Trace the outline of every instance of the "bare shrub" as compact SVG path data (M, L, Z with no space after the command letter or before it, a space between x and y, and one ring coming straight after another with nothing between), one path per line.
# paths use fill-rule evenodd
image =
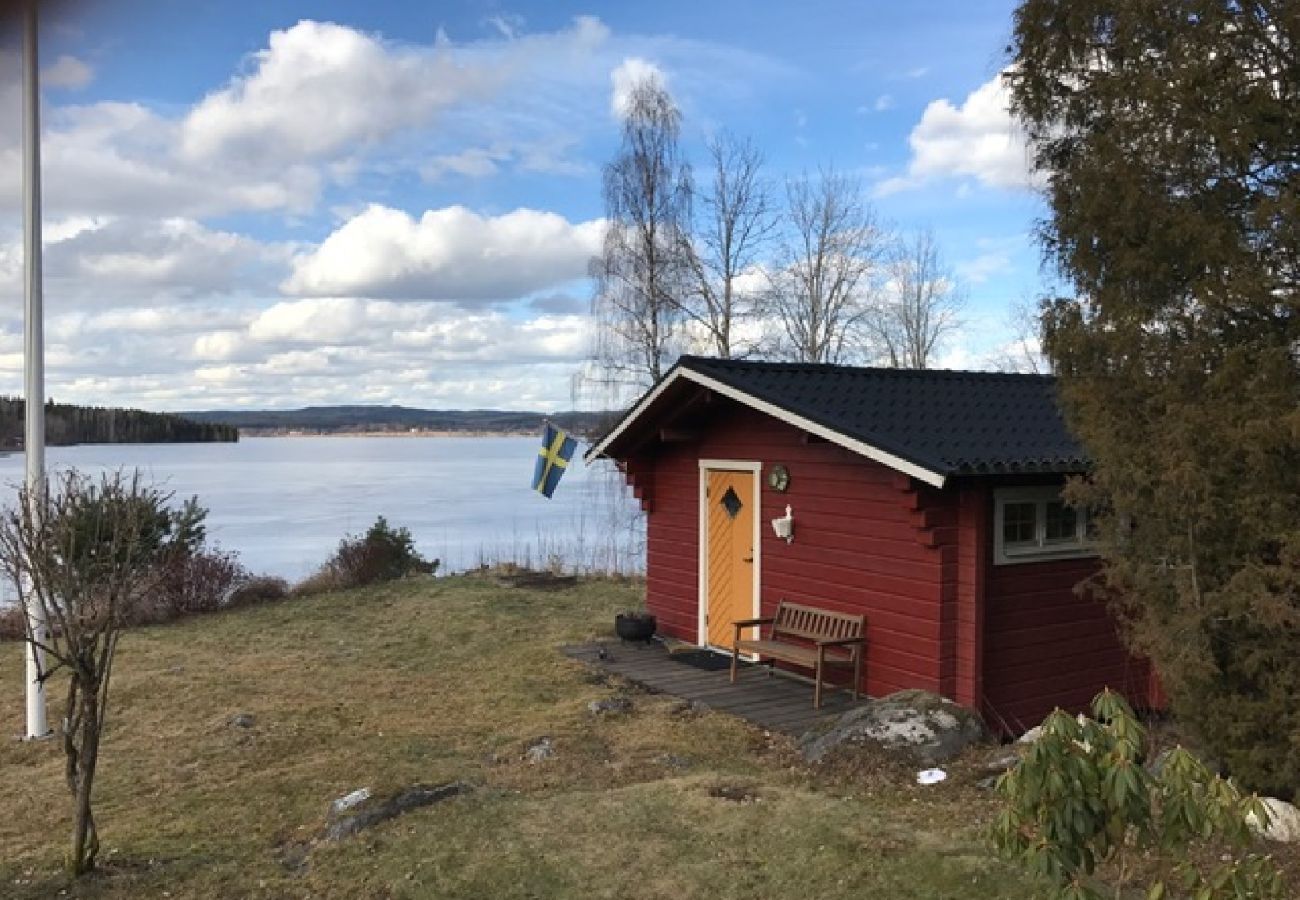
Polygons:
M94 480L71 471L51 485L42 484L37 491L22 489L16 506L0 516L0 568L15 585L24 613L50 626L25 632L25 639L48 654L51 664L37 675L43 683L60 670L68 673L65 712L61 727L68 787L73 799L73 833L68 862L71 872L78 876L94 868L100 844L92 807L92 792L109 695L111 673L125 612L154 591L158 580L160 554L168 542L168 495L143 484L138 473L128 477L117 473Z
M161 562L158 588L151 596L144 598L136 608L127 611L127 619L130 625L151 624L173 620L188 615L215 612L222 608L235 585L248 578L248 573L238 561L236 554L217 550L200 549L170 555Z
M0 641L10 641L23 640L25 636L25 626L21 608L12 608L0 609Z
M315 573L297 586L295 593L304 595L357 587L398 579L413 575L433 575L439 564L438 560L426 561L415 549L413 539L408 529L402 527L392 528L381 515L364 535L345 537L332 557Z
M280 601L289 596L289 585L284 579L270 576L255 576L247 578L230 591L226 601L227 608L238 608Z

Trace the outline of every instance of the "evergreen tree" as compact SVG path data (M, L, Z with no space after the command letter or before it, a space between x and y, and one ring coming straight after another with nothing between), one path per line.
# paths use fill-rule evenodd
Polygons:
M1041 229L1047 255L1078 293L1044 306L1045 347L1060 376L1067 416L1096 463L1092 476L1073 496L1095 508L1105 566L1101 581L1123 617L1131 645L1154 660L1176 712L1199 732L1212 754L1252 787L1290 796L1300 783L1300 388L1298 294L1300 268L1300 3L1232 0L1024 0L1016 12L1008 79L1014 107L1028 130L1034 163L1045 183L1052 213Z

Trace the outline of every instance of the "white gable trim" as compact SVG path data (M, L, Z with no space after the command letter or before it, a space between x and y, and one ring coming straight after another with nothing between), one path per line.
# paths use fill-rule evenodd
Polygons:
M634 421L672 384L683 378L819 437L936 487L944 487L946 476L908 461L888 452L807 419L698 372L682 367L664 379L640 401L615 429L584 455L589 461L603 454L610 444Z

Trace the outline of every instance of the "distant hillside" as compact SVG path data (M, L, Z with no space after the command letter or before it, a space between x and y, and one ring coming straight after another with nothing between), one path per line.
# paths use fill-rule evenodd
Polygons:
M199 422L177 414L155 413L135 409L81 406L51 402L45 405L46 440L49 445L65 445L85 443L154 443L233 442L238 440L238 429L215 422ZM22 447L24 433L25 403L24 399L0 396L0 446L7 448Z
M293 410L235 411L193 411L180 414L196 421L229 425L247 434L283 434L293 432L323 433L400 432L416 431L510 433L539 431L547 418L564 429L583 435L602 432L612 421L616 413L571 411L547 415L535 412L487 410L433 410L396 406L343 405L311 407Z

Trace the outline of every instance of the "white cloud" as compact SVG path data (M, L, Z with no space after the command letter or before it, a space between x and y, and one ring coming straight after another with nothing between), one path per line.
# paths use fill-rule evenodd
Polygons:
M589 259L598 252L604 229L601 219L574 224L556 214L523 208L492 218L458 206L426 211L418 221L404 211L373 204L332 233L318 248L294 258L292 275L283 283L284 292L302 296L355 296L458 301L491 301L518 297L585 276Z
M501 164L509 161L512 157L511 152L503 147L472 147L453 154L444 154L433 157L421 170L422 177L429 181L436 181L448 174L474 178L491 176L497 174Z
M94 73L92 67L76 57L69 55L61 55L53 63L42 70L41 82L44 87L74 90L86 87L93 79Z
M1029 155L1023 131L1010 112L1008 95L1000 73L976 89L958 107L946 99L935 100L928 105L909 137L912 156L905 176L889 180L877 186L878 193L886 194L918 186L933 179L950 177L971 178L988 187L1007 189L1024 189L1034 186Z
M667 82L665 74L657 65L639 57L630 57L623 60L610 74L612 86L611 101L611 113L620 120L626 117L632 93L637 86L648 82L666 86Z
M481 65L464 65L446 48L411 48L386 45L377 38L338 24L304 20L287 29L271 32L268 48L254 54L254 71L234 78L227 86L210 94L188 114L181 127L181 148L186 157L196 159L240 157L249 159L324 158L359 144L375 142L400 129L429 119L435 112L461 100L485 97L501 85L508 73Z
M456 46L441 32L431 45L397 44L337 23L303 20L289 28L272 32L266 48L250 56L251 70L206 96L181 122L180 145L186 159L255 160L260 166L284 160L326 160L370 150L401 132L429 125L452 109L497 98L509 86L532 88L544 81L564 78L574 60L590 57L609 37L608 29L596 17L576 17L570 27L554 32L522 36L510 30L519 26L517 19L496 17L500 40Z
M879 112L883 112L894 108L895 104L894 98L888 94L882 94L875 99L873 106L874 111Z
M52 316L47 327L48 386L52 395L69 402L142 404L154 408L257 407L350 402L398 402L412 405L557 409L570 406L569 379L589 347L589 319L583 315L545 314L523 319L497 311L467 312L441 303L404 303L346 298L316 298L278 303L263 311L231 311L219 305L150 307ZM0 393L21 388L21 322L0 322Z
M45 230L44 266L48 296L62 308L137 304L149 299L171 300L269 290L286 273L291 250L287 246L263 243L238 233L212 229L190 218L150 219L75 216L51 222ZM17 233L0 242L0 298L18 298L22 291L21 238Z

